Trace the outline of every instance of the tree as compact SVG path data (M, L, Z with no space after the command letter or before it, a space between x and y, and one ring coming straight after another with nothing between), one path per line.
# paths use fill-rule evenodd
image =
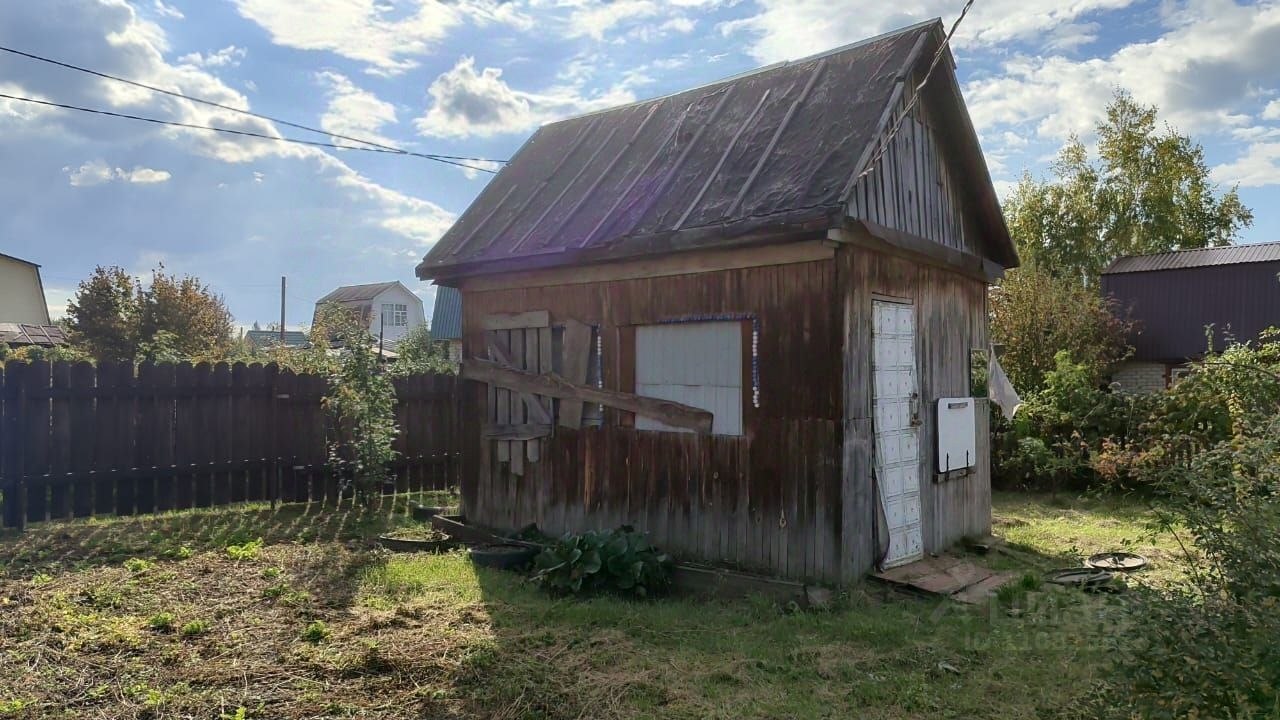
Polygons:
M1000 361L1014 386L1021 392L1037 391L1043 386L1045 374L1056 367L1055 354L1066 350L1069 361L1086 366L1091 383L1100 384L1110 366L1128 356L1131 350L1125 340L1132 324L1116 314L1114 304L1073 279L1053 276L1038 264L1031 264L1009 272L999 286L991 291L992 341L1001 346Z
M232 317L223 300L195 277L167 275L161 267L153 271L151 285L139 293L139 338L154 342L160 333L169 333L165 341L178 356L190 358L205 357L220 357L225 351L230 341L232 329Z
M126 361L138 359L158 360L220 358L225 354L231 337L232 319L222 299L192 275L180 278L165 273L162 267L153 271L151 285L144 287L122 268L98 266L89 278L81 282L67 310L66 326L71 343L97 360Z
M1091 286L1109 263L1119 256L1231 244L1254 219L1251 210L1243 205L1235 187L1222 194L1211 180L1201 146L1168 125L1157 131L1157 107L1138 104L1128 92L1117 90L1106 112L1106 119L1097 126L1098 143L1096 160L1077 137L1070 138L1050 167L1054 180L1041 181L1026 173L1005 205L1006 220L1025 264L1037 265L1057 276L1076 278Z
M398 356L391 368L391 374L398 376L420 373L456 373L456 367L449 359L446 343L433 339L429 330L425 325L419 325L408 332L396 345L395 349Z
M136 353L139 341L138 324L140 313L139 290L133 277L118 266L107 267L97 266L90 277L79 284L75 297L68 303L66 321L70 341L83 349L96 359L113 361L132 360Z

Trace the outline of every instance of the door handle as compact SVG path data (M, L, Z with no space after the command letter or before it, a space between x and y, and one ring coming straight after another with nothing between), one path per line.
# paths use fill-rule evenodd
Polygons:
M921 425L920 412L920 400L918 392L913 392L910 397L910 423L912 427L918 427Z

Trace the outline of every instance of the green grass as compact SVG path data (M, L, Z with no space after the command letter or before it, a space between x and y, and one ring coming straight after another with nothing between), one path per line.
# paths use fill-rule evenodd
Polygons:
M1024 575L996 601L976 608L889 593L877 585L859 585L841 594L831 611L796 613L761 599L713 602L679 598L645 602L612 598L578 600L549 597L516 575L475 568L464 555L392 555L375 549L366 538L408 521L398 509L243 508L175 514L154 518L46 525L0 544L0 554L16 558L0 575L0 718L217 717L245 709L244 718L378 717L383 718L1038 718L1064 715L1089 688L1105 661L1093 640L1123 608L1123 602L1040 586L1038 566L990 555ZM1049 504L1044 497L998 496L997 528L1045 567L1060 561L1064 547L1107 549L1128 534L1141 535L1142 507L1114 501ZM230 557L228 546L258 545L251 561Z

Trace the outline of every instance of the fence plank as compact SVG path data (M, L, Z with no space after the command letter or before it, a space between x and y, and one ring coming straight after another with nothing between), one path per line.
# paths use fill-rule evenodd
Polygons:
M158 364L154 370L152 386L157 395L152 406L152 411L155 415L152 427L153 461L156 466L161 468L172 467L175 462L175 452L174 439L176 416L176 399L175 394L177 365L170 363ZM154 486L154 510L158 512L177 508L176 491L179 484L179 476L172 476L162 480L157 480Z
M175 389L178 393L175 399L174 424L174 445L172 462L180 468L190 468L197 458L194 454L196 442L200 435L199 419L196 413L195 397L188 392L196 386L196 371L192 363L184 362L175 366ZM197 492L197 475L193 472L178 475L173 479L174 495L174 505L176 509L187 509L195 507Z
M24 381L25 407L21 408L24 414L23 422L24 464L27 522L40 522L45 520L47 515L47 484L42 478L50 473L50 399L37 397L51 386L51 367L48 361L38 360L30 363Z
M50 424L50 471L55 477L71 471L71 396L67 393L54 396L50 404L51 419ZM49 515L51 519L65 519L71 516L71 496L72 490L69 485L59 484L50 488ZM54 390L69 391L71 382L71 363L63 361L54 363L51 369L52 376L50 385Z
M157 406L156 365L151 362L143 362L137 366L135 385L137 393L135 400L135 414L137 433L134 457L131 467L137 469L155 469L157 465L157 445L161 439L157 435L160 410ZM155 507L156 479L134 480L135 500L137 514L145 514L153 512Z
M24 479L23 404L24 376L28 365L19 361L9 361L5 368L5 411L3 432L6 438L4 455L0 459L3 464L3 473L5 477L4 493L5 499L3 523L6 527L24 528L26 523L26 504Z

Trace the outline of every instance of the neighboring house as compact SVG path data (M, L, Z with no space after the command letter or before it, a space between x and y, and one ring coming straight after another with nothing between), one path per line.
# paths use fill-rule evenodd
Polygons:
M339 287L316 302L317 308L324 303L335 303L350 309L364 322L375 339L381 338L389 349L412 329L425 324L425 315L421 299L398 281L387 282Z
M726 563L798 579L849 583L877 566L901 566L991 529L986 400L971 399L970 351L988 348L987 287L1018 260L946 50L918 101L913 96L945 38L936 19L808 59L769 67L699 88L545 125L518 151L417 267L418 277L461 289L464 377L489 385L468 398L474 434L463 457L462 504L469 520L509 530L533 523L549 535L630 524L679 557Z
M461 294L457 288L446 286L437 286L430 328L433 340L447 343L449 360L455 364L460 363L462 356L462 305Z
M1127 311L1136 324L1129 341L1135 350L1133 356L1114 371L1113 380L1126 392L1149 392L1166 388L1187 370L1187 363L1203 356L1210 341L1205 329L1211 325L1213 347L1219 351L1232 339L1243 341L1254 339L1265 328L1280 325L1280 242L1177 251L1119 258L1101 276L1102 293L1116 300L1122 312Z
M13 346L32 345L50 346L65 344L66 339L61 329L51 323L38 264L0 253L0 341Z
M0 322L19 323L31 325L50 325L51 321L37 264L11 256L0 254Z
M282 341L280 332L271 330L247 330L244 336L245 341L255 349L265 349L273 347L304 348L309 347L309 339L306 333L299 331L285 331Z

